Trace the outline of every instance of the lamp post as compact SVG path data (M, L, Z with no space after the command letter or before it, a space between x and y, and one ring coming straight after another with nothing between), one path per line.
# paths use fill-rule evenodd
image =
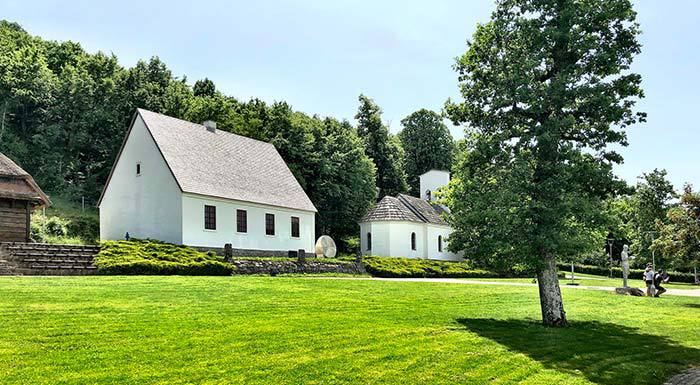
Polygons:
M606 240L608 244L609 248L609 252L610 270L610 278L613 278L613 263L612 250L614 239L615 238L609 237Z

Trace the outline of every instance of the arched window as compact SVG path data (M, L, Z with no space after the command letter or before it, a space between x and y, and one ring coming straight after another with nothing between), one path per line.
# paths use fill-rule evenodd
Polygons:
M442 237L440 234L438 237L438 251L441 252L443 251L442 242Z
M372 239L371 234L369 231L367 234L367 243L366 248L368 251L372 249Z
M416 235L414 231L411 235L411 248L412 250L416 250Z

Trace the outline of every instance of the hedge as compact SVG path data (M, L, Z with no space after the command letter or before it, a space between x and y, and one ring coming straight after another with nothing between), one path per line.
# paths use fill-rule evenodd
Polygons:
M495 278L499 275L490 271L477 269L473 269L465 262L454 262L404 258L368 256L363 258L363 264L366 271L373 276L388 278Z
M213 253L204 253L187 246L170 244L153 240L143 240L133 239L129 241L106 241L101 244L101 249L96 258L95 263L100 274L117 275L231 275L236 268L231 264L224 262L222 258Z
M593 266L587 265L579 265L575 264L574 267L575 272L586 274L605 276L610 276L610 268L608 267ZM672 282L695 283L694 274L669 271L670 281ZM630 269L628 278L642 280L643 276L644 270L640 269ZM614 278L622 278L622 269L618 267L613 267L612 274ZM560 270L569 272L571 268L571 264L559 263L558 267Z

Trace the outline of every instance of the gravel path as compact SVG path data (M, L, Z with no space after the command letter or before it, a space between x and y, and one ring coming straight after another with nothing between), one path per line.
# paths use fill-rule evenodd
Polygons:
M696 368L684 372L677 375L668 380L664 385L700 385L700 368Z
M370 280L385 281L408 282L448 283L457 284L470 284L493 285L513 286L536 287L538 284L530 283L495 281L486 281L466 279L448 278L367 278L325 277L316 277L327 279L349 279ZM700 297L700 289L668 289L664 295L674 295L681 296ZM581 285L573 286L562 284L561 288L607 291L615 291L615 287L593 286ZM645 288L640 289L645 291Z

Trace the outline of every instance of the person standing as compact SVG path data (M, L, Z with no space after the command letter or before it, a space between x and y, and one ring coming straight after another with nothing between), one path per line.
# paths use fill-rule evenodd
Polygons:
M657 297L661 297L659 296L667 291L663 286L662 288L662 283L667 283L669 280L669 276L664 271L660 269L655 275L654 278L654 286L656 290L656 294L653 296Z
M654 272L651 264L648 264L646 269L644 273L644 279L647 288L646 295L650 297L654 296Z

